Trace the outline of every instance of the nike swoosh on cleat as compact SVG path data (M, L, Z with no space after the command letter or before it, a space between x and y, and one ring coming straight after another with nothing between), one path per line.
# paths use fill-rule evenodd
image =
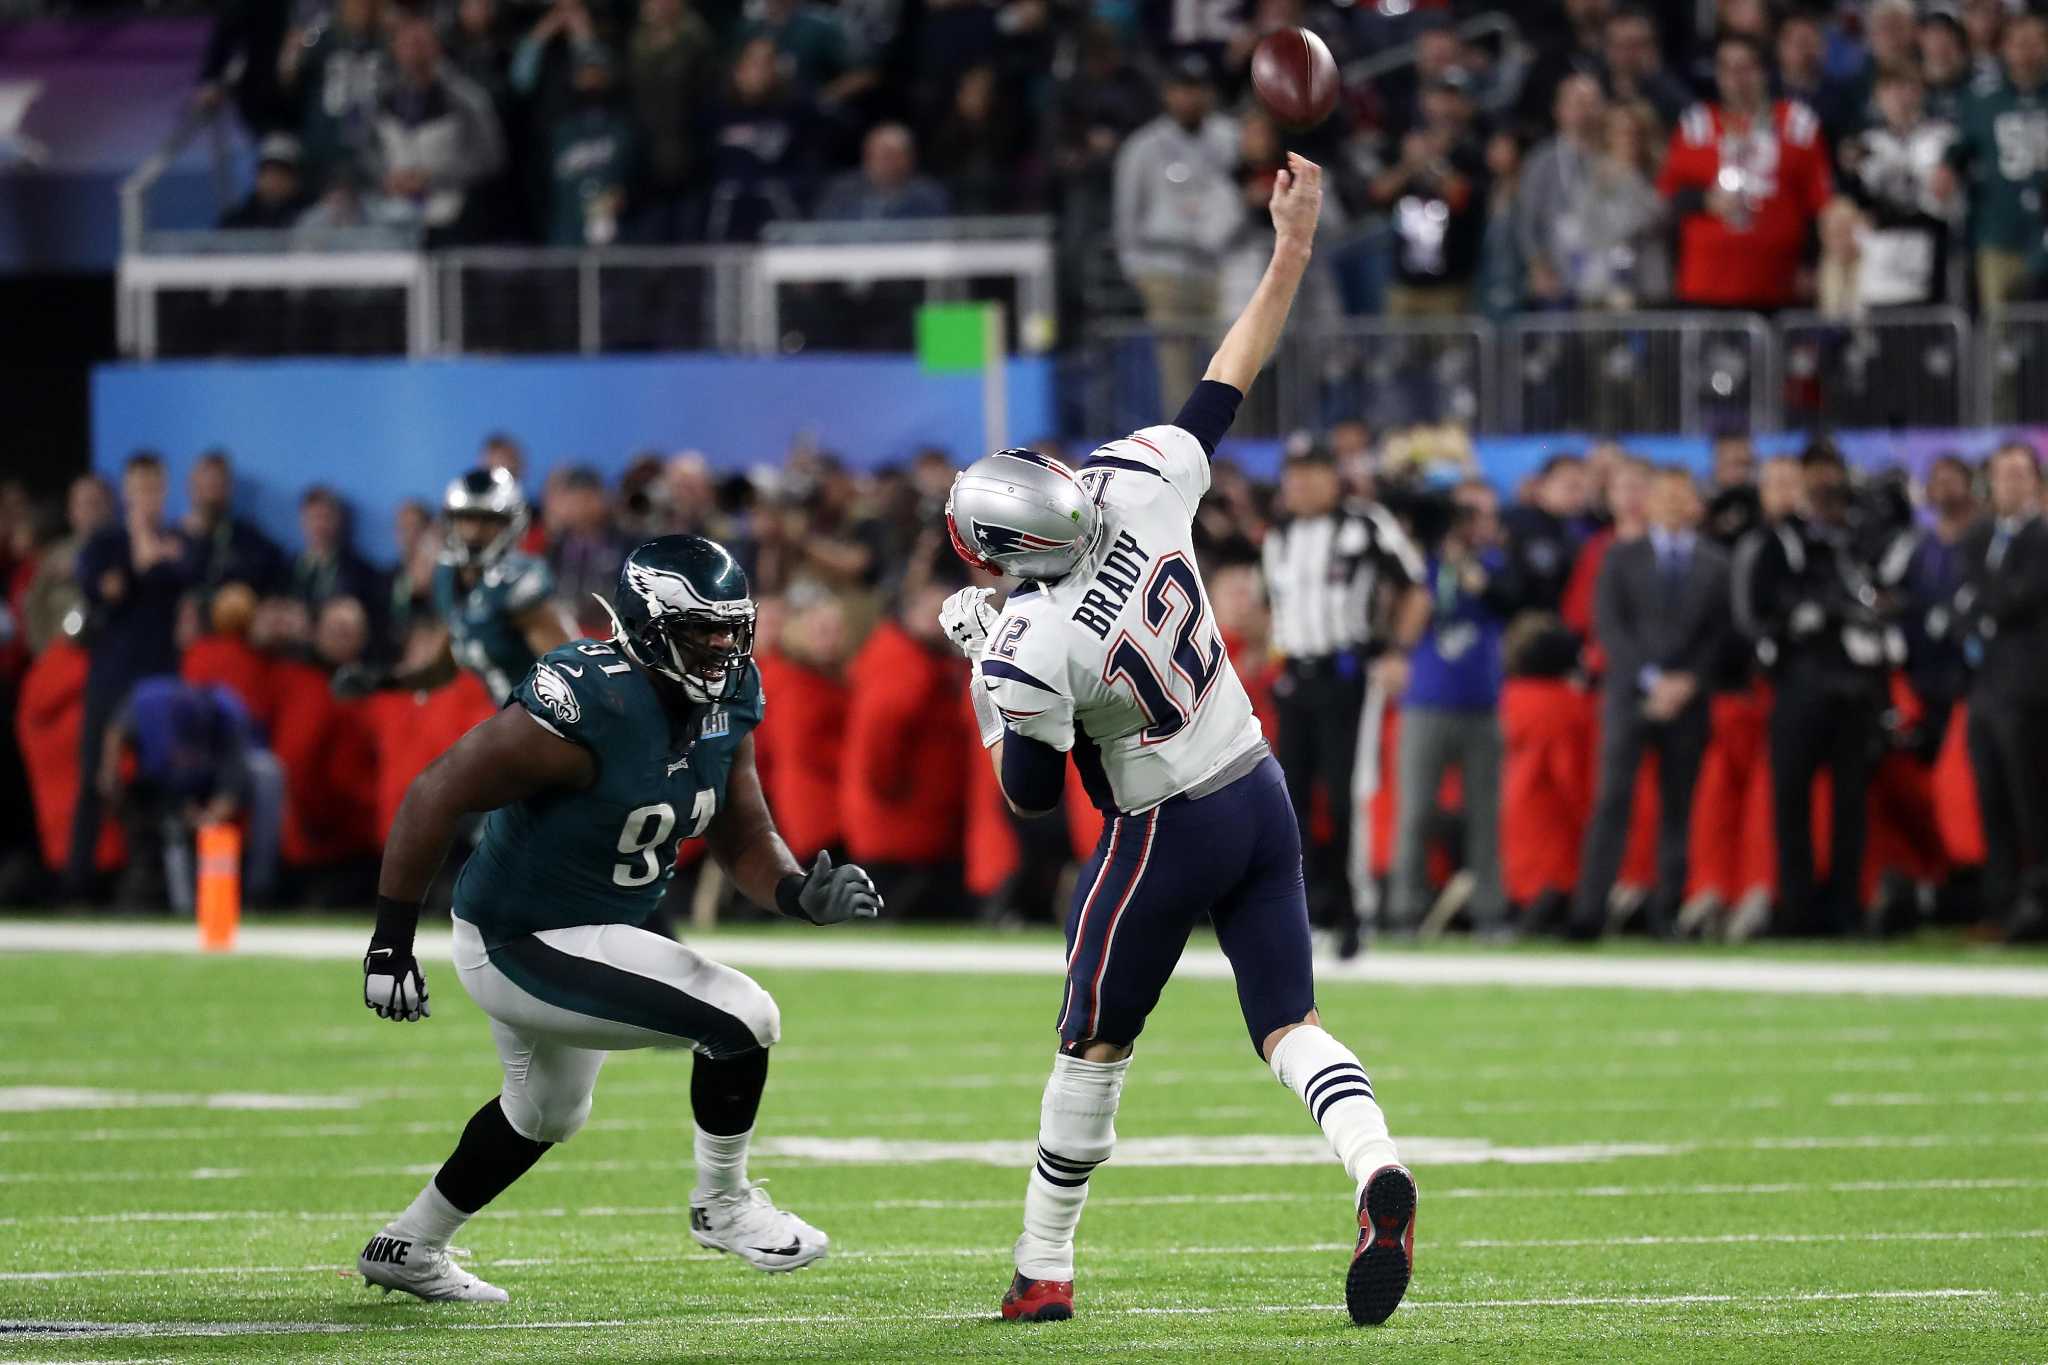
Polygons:
M801 1249L801 1243L793 1240L786 1248L765 1248L756 1246L750 1249L760 1254L776 1256L788 1256L797 1254Z

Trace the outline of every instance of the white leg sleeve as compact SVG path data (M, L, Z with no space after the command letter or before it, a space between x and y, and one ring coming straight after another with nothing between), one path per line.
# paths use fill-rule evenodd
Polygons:
M1270 1064L1277 1078L1302 1099L1361 1193L1369 1176L1382 1165L1398 1162L1399 1156L1367 1076L1355 1054L1318 1025L1304 1025L1291 1031L1274 1050Z
M1074 1275L1073 1243L1093 1170L1110 1156L1115 1142L1114 1120L1129 1059L1100 1064L1063 1055L1057 1056L1043 1096L1036 1162L1028 1180L1023 1230L1015 1249L1017 1271L1031 1279L1071 1281Z

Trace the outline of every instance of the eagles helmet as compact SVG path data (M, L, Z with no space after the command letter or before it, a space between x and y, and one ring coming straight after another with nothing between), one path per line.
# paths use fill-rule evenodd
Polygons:
M977 461L955 478L945 512L954 550L969 564L992 573L1046 580L1061 578L1087 559L1099 543L1105 523L1094 503L1064 464L1029 448L1008 448Z
M509 471L499 467L477 467L449 482L443 498L443 513L447 523L445 530L446 561L458 567L488 567L501 559L517 545L530 523L530 509L519 484ZM461 534L455 519L463 516L488 518L504 522L503 528L482 546L474 545Z
M697 535L669 535L644 543L630 553L623 564L613 603L598 597L615 623L614 641L635 662L680 684L691 699L700 702L734 701L740 698L754 639L756 612L744 570L723 546Z

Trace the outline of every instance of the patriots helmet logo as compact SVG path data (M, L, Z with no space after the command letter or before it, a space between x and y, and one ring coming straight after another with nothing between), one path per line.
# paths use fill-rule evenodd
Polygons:
M568 682L551 664L541 664L534 670L533 689L539 701L564 724L574 724L580 717L580 704Z
M1057 548L1072 541L1048 538L1016 528L971 518L970 527L977 542L985 553L991 556Z

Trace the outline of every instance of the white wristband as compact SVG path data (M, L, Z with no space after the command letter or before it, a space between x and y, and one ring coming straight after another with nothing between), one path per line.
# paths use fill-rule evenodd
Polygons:
M990 748L1003 739L1006 727L996 707L989 689L982 685L977 675L970 678L970 691L971 701L983 748Z

